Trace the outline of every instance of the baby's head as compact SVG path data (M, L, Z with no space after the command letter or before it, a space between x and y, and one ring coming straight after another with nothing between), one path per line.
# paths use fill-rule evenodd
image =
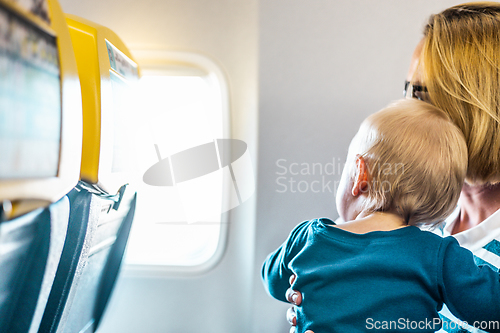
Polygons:
M351 143L346 163L337 195L337 207L344 220L351 220L353 209L349 206L357 195L362 197L362 203L358 210L366 213L377 212L389 212L400 215L409 225L435 224L444 220L455 209L467 170L467 148L461 131L451 122L446 114L430 104L413 99L395 101L386 108L370 116L362 123L358 132ZM367 178L359 180L365 164L367 172Z

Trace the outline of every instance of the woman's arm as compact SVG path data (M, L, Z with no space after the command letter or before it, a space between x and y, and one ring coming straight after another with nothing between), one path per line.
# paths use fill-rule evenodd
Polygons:
M296 275L292 274L289 279L289 282L290 286L287 290L285 296L288 302L294 305L300 305L302 301L302 294L298 291L292 290L292 286L296 278ZM295 306L291 306L287 311L287 314L286 314L288 322L292 325L293 329L296 325L296 317Z
M290 285L290 289L289 287L286 292L286 296L285 296L288 302L297 306L301 304L302 300L302 296L300 292L298 291L293 290L291 286L292 286L295 280L296 277L293 273L290 277L289 281ZM296 317L295 306L291 306L287 311L287 319L288 321L292 326L289 333L296 333L296 328L295 330L296 322ZM314 333L313 331L309 330L308 330L304 333Z

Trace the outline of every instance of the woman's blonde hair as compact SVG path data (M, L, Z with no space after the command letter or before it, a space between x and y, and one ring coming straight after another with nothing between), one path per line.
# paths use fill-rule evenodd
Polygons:
M419 66L424 84L427 88L430 102L447 113L464 134L468 150L468 168L466 182L475 185L500 182L500 4L493 2L474 2L451 7L438 14L431 16L424 32L424 41Z
M415 99L398 101L370 116L363 122L349 149L349 161L355 160L354 154L359 154L364 158L370 175L365 193L367 197L363 208L369 212L383 211L396 213L404 218L409 225L435 224L441 222L453 211L457 203L467 170L467 150L462 133L449 119L445 113L432 105ZM350 167L350 177L354 177L356 168Z

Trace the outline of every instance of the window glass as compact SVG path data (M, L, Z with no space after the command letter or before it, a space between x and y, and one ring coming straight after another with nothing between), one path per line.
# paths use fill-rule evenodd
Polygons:
M141 171L141 175L158 166L161 171L145 182L146 176L138 181L138 198L136 214L128 245L125 262L134 265L151 265L196 266L205 263L215 254L220 242L221 229L227 226L221 222L221 208L228 194L224 192L223 175L219 172L207 172L200 176L195 170L202 170L213 156L216 162L218 157L209 153L218 154L216 147L216 140L224 137L224 126L228 125L224 118L224 98L218 78L211 74L203 75L183 75L181 70L179 75L143 75L139 82L139 112L141 120L137 125L137 162ZM180 156L195 156L190 160L178 162Z

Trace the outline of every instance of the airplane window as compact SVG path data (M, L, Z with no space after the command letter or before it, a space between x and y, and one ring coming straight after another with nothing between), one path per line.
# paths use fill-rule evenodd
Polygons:
M137 182L138 200L136 214L124 262L129 265L166 266L178 266L182 267L199 266L210 260L215 254L223 241L226 224L223 220L221 209L227 197L222 173L207 169L207 165L218 158L217 140L228 134L227 109L227 103L218 76L208 73L178 73L164 75L153 72L143 71L143 75L139 82L139 115L142 121L137 124L136 156L141 178ZM190 157L179 162L179 156ZM147 170L158 170L152 174Z

